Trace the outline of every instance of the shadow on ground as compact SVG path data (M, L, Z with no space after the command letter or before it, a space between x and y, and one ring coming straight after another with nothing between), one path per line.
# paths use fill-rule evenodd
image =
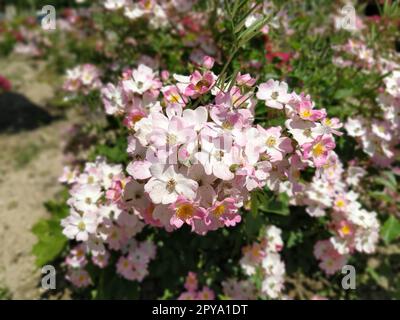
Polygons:
M0 133L14 133L26 130L31 130L43 125L49 124L51 122L56 119L47 111L35 104L24 96L18 93L7 92L0 95Z

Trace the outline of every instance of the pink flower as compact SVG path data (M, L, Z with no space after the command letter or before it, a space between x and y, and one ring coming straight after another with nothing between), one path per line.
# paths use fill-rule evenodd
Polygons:
M345 264L347 260L347 256L339 254L337 251L329 240L323 240L317 242L314 247L314 256L321 261L319 265L321 269L325 271L326 274L331 275L340 270Z
M131 262L131 260L124 256L121 256L118 261L116 266L117 268L117 272L125 278L129 280L135 280L136 276L135 271L135 267L133 262Z
M184 286L186 290L190 291L188 292L195 291L196 291L198 287L198 282L196 273L192 272L189 272L186 278Z
M109 261L110 255L108 251L105 251L104 254L93 255L92 258L92 262L100 268L105 268L109 263Z
M211 57L206 55L206 56L203 57L202 62L202 66L207 69L212 69L213 65L214 65L215 59Z
M251 77L251 75L247 73L248 74L242 74L239 72L236 78L236 83L240 86L244 86L251 87L255 84L256 80L256 79Z
M330 151L335 148L335 142L331 136L323 136L321 135L315 140L311 143L307 143L302 145L303 153L303 157L306 159L312 158L314 163L316 167L322 167L327 161Z
M70 254L66 257L65 261L66 265L72 268L83 268L87 263L88 262L86 258L86 248L84 244L80 244L71 249Z
M215 76L212 72L208 71L203 74L203 75L198 71L196 69L190 77L190 81L189 85L185 88L184 94L189 97L196 98L204 94L210 90L213 86L215 82Z
M207 215L205 218L206 223L211 230L216 229L224 225L228 227L234 226L241 221L241 217L238 213L238 209L236 205L236 202L234 198L226 198L221 201L216 201L211 207L207 209Z
M302 93L300 95L295 97L294 99L290 101L291 106L293 106L301 119L305 120L314 121L320 120L326 117L326 112L324 109L320 110L315 110L313 109L314 105L309 95L305 96L305 95L306 94Z
M293 150L290 139L281 135L282 127L271 127L267 130L258 125L257 131L254 138L250 140L246 147L246 154L251 155L254 153L263 154L270 162L274 162L281 161L286 153L289 153Z
M182 93L180 91L177 86L171 85L170 86L166 86L162 88L162 92L167 103L174 104L182 105L183 106L187 104L188 100L188 98Z
M290 101L291 97L288 93L288 86L285 82L281 82L271 79L264 83L260 84L256 95L258 99L265 100L266 106L277 109L281 109Z
M66 279L72 283L75 286L79 288L84 288L92 284L92 281L87 271L83 269L72 269L67 272Z
M352 224L348 221L344 220L340 220L336 225L335 228L336 229L338 234L343 238L347 238L351 237L354 233L354 228Z
M170 205L170 209L174 210L174 214L170 220L171 225L175 226L175 227L179 228L185 223L193 226L193 219L202 219L206 211L202 208L200 208L197 202L191 201L181 196L180 195L174 203Z
M215 294L211 289L207 287L203 287L203 289L197 293L197 300L214 300L215 298Z
M178 300L197 300L197 293L195 292L184 292L182 293L181 293L177 299Z

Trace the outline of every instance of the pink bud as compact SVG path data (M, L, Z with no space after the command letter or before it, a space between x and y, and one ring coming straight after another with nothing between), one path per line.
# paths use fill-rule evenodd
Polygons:
M170 75L169 71L165 70L162 70L161 73L161 78L163 81L167 81Z
M207 69L211 69L213 67L215 60L215 59L211 57L206 55L206 56L203 57L202 65Z

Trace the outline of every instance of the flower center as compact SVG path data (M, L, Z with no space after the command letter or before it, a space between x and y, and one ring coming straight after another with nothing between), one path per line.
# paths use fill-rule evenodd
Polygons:
M138 89L142 89L144 84L142 83L144 82L139 81L138 80L136 84Z
M170 98L170 102L175 103L179 103L179 101L180 97L178 95L174 94L172 94Z
M230 130L234 127L233 126L229 121L225 120L222 124L222 127L225 129Z
M304 118L309 118L311 115L311 111L308 109L306 109L301 112L301 116Z
M218 205L214 210L213 213L216 217L220 217L225 211L225 206L222 204Z
M275 146L276 142L276 138L272 136L270 137L268 137L268 138L265 143L266 143L267 146L271 148Z
M345 224L341 229L341 231L344 235L348 235L350 232L351 231L349 225Z
M129 268L129 262L130 261L126 260L124 261L123 262L123 266L125 269Z
M195 88L198 92L199 91L204 87L208 87L210 85L208 81L203 79L203 80L198 81L195 86Z
M167 144L173 145L177 143L177 139L178 140L176 135L172 134L168 134L166 140Z
M327 126L331 126L332 124L332 123L331 119L327 118L325 120L325 125Z
M79 231L84 231L86 228L86 226L84 222L82 221L80 221L77 226Z
M143 118L143 115L139 114L135 114L131 116L131 120L134 124L135 123L139 121Z
M221 150L217 151L214 153L214 155L215 159L219 161L223 158L224 154L225 153Z
M313 145L313 149L312 151L314 156L316 157L320 157L325 151L325 149L322 143L318 142L314 147Z
M336 201L336 207L341 208L343 208L345 205L345 203L343 199L340 199Z
M311 137L311 134L312 132L310 128L308 128L303 131L303 135L307 137Z
M192 217L194 212L194 207L190 204L184 204L180 206L179 206L176 211L176 215L182 220L186 220Z
M166 185L166 188L169 193L172 193L175 189L176 185L176 181L174 179L170 179L170 181L169 179Z
M144 6L144 7L146 10L150 10L152 7L152 1L145 1Z
M271 98L275 100L278 98L279 94L278 92L274 92L271 94Z
M83 283L86 279L86 278L82 273L79 277L78 281L80 282L78 283Z

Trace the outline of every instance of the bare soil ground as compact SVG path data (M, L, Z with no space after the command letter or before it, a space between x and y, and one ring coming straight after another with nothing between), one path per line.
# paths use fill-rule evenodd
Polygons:
M43 77L44 67L43 62L26 60L19 58L11 57L7 59L0 60L0 74L10 79L13 85L12 93L0 94L0 288L7 288L13 299L36 299L40 297L40 290L37 286L40 278L40 270L35 267L34 258L31 252L32 246L36 241L35 237L30 230L38 219L47 215L43 202L52 198L59 188L57 179L62 170L61 136L67 124L66 120L60 120L53 117L51 109L46 105L53 96L55 91L54 79Z

